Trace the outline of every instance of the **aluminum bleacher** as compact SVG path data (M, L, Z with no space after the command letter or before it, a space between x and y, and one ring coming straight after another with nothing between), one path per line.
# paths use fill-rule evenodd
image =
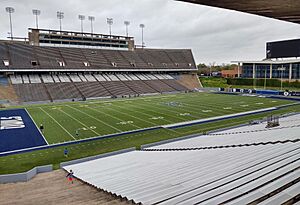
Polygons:
M85 98L89 98L106 97L111 96L111 93L104 88L99 82L83 82L79 83L75 83L75 85L78 89L84 96Z
M106 81L112 81L112 79L106 74L101 74Z
M41 76L44 83L54 83L52 76L47 74L42 74Z
M98 80L95 79L93 75L89 74L84 74L84 76L87 80L89 82L95 82Z
M24 74L22 75L21 76L23 80L24 85L25 84L30 83L28 75Z
M131 88L133 90L138 94L158 93L157 91L146 84L142 81L124 81L123 83L127 86Z
M74 82L82 82L82 81L79 77L78 75L74 74L69 74L69 76L73 83Z
M30 102L34 99L38 101L51 100L76 99L81 99L103 97L109 97L114 96L118 97L140 94L138 95L180 91L187 91L189 89L178 82L174 79L168 79L167 75L158 74L136 73L130 73L126 74L120 73L85 74L79 73L70 73L68 74L40 74L42 75L34 74L10 75L11 82L14 86L18 84L21 86L16 86L17 91L16 93L20 95L20 99L26 102ZM42 94L40 100L38 96L33 97L29 94L28 98L23 96L31 90L21 93L22 88L19 88L25 84L40 84L42 90L45 89L49 94L43 96ZM25 86L24 89L29 89L30 86ZM37 90L33 93L38 93ZM35 86L31 86L36 89ZM94 89L90 91L89 89Z
M94 76L99 82L103 81L107 81L106 78L105 78L100 74L94 74Z
M248 132L257 129L259 125L242 127L216 133L221 135L208 136L217 138L206 143L208 139L201 136L149 148L106 157L67 166L63 169L74 171L76 177L100 189L122 198L143 204L259 204L292 204L299 200L300 174L300 145L299 136L294 134L300 130L291 130L279 131L284 127L289 126L295 128L299 123L299 115L282 118L282 125L275 133L275 128L266 130L261 134L252 131L252 136L242 137L236 130ZM191 144L198 146L212 146L208 149L194 150L183 150L179 151L165 149L177 147L186 148L193 146ZM249 143L256 143L258 139L263 142L268 142L272 140L291 140L298 139L298 141L287 141L280 143L254 144L250 146ZM234 140L224 133L239 134ZM214 147L219 144L234 145L221 148ZM244 146L237 146L243 141Z
M82 96L74 85L73 83L63 82L61 83L46 83L45 85L52 99L55 100L74 99L82 99Z
M208 135L203 135L200 137L193 138L185 140L152 147L154 149L174 148L189 147L191 148L196 147L224 146L232 145L251 144L263 142L273 142L289 140L293 140L300 139L299 135L300 131L300 114L285 118L280 118L280 127L270 128L266 128L266 122L260 123L260 124L244 126L242 127L210 134ZM226 140L220 140L221 137L226 137Z
M65 74L61 74L59 75L58 76L59 80L62 82L71 82L70 78Z
M172 73L179 74L183 73L191 74L197 70L192 54L191 50L181 49L138 49L130 50L78 48L57 47L43 46L33 46L23 42L7 41L0 41L0 71L7 72L11 82L19 90L15 93L20 93L19 97L27 102L31 99L35 99L41 101L45 99L56 100L97 97L126 96L140 94L163 93L192 90L189 85L194 85L198 86L198 79L196 83L185 84L172 78ZM29 96L27 100L19 91L23 90L20 86L24 85L24 89L29 89L30 87L23 84L42 84L48 95L48 99L44 96L38 97ZM89 87L95 91L88 92ZM77 88L74 83L80 83ZM25 94L31 91L24 91ZM81 82L87 83L85 86Z
M10 79L12 84L22 84L23 82L23 81L20 75L15 76L17 75L10 75Z
M25 84L14 84L13 86L15 90L21 101L26 102L48 101L50 101L48 94L43 85L44 84L36 83L29 83Z
M167 92L172 92L176 91L175 89L169 86L163 82L158 80L145 80L144 82L149 86L156 90L160 93Z
M116 76L113 74L107 74L108 77L113 81L120 81L120 79Z
M104 81L100 82L102 86L106 88L112 95L113 96L118 96L133 95L138 94L124 84L123 82L119 81L109 81L103 82Z
M255 191L259 187L268 185L276 180L288 175L300 165L299 159L300 155L299 151L300 147L299 143L282 144L222 149L216 149L196 151L164 152L156 152L136 151L115 156L68 166L65 169L74 171L76 177L106 191L110 192L138 203L147 204L219 204L226 201L232 201Z
M36 74L31 75L33 74L29 75L30 82L33 83L42 83L41 80L40 76Z
M192 54L191 50L181 49L135 49L134 51L95 49L56 47L48 47L34 46L21 42L0 41L0 60L9 60L11 65L7 66L1 65L2 68L19 69L66 69L64 70L72 69L76 70L83 69L100 69L109 71L111 69L127 69L139 71L141 69L161 69L192 70L196 71L197 69Z
M173 88L178 91L186 91L187 89L187 88L174 80L173 80L167 79L169 80L161 80L162 82Z
M57 75L52 75L52 77L55 83L61 82Z
M79 73L81 74L78 74L78 75L82 82L87 82L88 81L83 74Z

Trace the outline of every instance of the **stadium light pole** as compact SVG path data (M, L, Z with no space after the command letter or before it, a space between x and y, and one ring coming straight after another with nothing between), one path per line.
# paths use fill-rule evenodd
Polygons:
M130 22L128 21L124 21L124 23L126 27L126 35L128 38L128 27L130 24Z
M11 14L15 12L15 9L12 7L6 7L6 13L7 11L9 15L10 27L10 36L11 40L13 40L13 36L12 21Z
M145 25L143 24L141 24L139 25L142 31L142 48L144 48L144 31Z
M60 27L60 33L62 30L62 20L64 17L64 13L60 11L57 11L57 18L59 19Z
M267 74L267 70L265 66L264 80L264 89L266 89L266 80L267 82L266 78Z
M81 33L83 33L83 20L85 20L85 16L83 15L78 15L78 17L81 22Z
M38 17L41 13L41 11L37 9L33 9L32 11L34 16L35 14L36 25L37 30L38 28Z
M107 23L109 26L109 31L111 37L111 28L113 24L113 18L107 18Z
M282 91L283 83L283 70L284 72L286 68L284 66L283 68L283 64L282 67L277 69L280 71L281 71L281 89Z
M88 19L91 23L91 32L93 35L93 22L95 19L95 17L93 16L88 16Z

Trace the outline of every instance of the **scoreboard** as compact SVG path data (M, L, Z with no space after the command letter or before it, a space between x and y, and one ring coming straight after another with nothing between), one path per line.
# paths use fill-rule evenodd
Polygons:
M272 42L267 42L266 45L266 58L270 59L271 58L279 58L296 57L300 57L300 39L295 39L291 40L288 40Z

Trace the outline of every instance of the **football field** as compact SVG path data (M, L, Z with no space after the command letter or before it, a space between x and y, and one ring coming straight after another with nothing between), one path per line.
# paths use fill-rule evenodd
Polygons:
M44 136L49 144L53 144L112 134L152 127L212 117L219 116L272 107L291 103L291 101L280 100L268 98L215 94L203 93L191 93L185 94L154 96L127 99L105 100L97 100L80 102L40 105L33 105L25 107L35 122L37 126L44 125Z
M24 148L30 147L38 149L0 156L0 174L5 174L23 172L38 166L52 164L55 169L59 168L61 162L87 157L134 147L139 150L142 145L210 131L231 126L235 126L272 115L277 115L296 112L300 112L300 105L291 100L281 100L269 98L205 93L187 93L189 94L163 95L134 98L98 100L94 100L82 102L75 102L55 103L40 105L30 105L14 107L2 111L3 117L20 116L23 120L25 128L2 130L2 133L8 133L7 137L0 141L0 149L15 151L18 144ZM258 112L248 115L241 115L230 119L222 117L218 120L199 124L192 124L178 128L167 126L159 127L163 125L170 125L177 123L204 119L213 117L264 109L289 104L294 105L277 109L273 109L267 112ZM156 127L158 128L135 132L111 135L111 134ZM44 127L44 132L39 134L38 129L41 123ZM70 151L69 156L65 158L64 151L65 147ZM38 146L44 144L43 139L45 143L53 146L44 145L40 150ZM92 136L96 139L91 140Z

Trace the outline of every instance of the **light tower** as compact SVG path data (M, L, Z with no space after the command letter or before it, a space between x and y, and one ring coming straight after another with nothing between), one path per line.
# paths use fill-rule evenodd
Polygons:
M58 11L57 12L57 18L59 19L60 27L60 33L62 30L62 20L64 17L64 12Z
M113 24L113 18L107 18L107 23L109 26L109 31L111 37L111 28Z
M128 21L124 21L124 23L126 27L126 35L128 38L128 27L130 24L130 22Z
M12 25L12 21L11 14L15 12L15 9L12 7L6 7L6 13L7 11L9 15L10 25L10 37L12 41L13 39L13 34Z
M93 16L88 16L88 19L91 23L91 32L93 35L93 21L95 21L95 17Z
M33 14L34 16L35 14L36 25L37 30L38 28L38 17L41 13L41 11L36 9L34 9L32 10Z
M81 33L83 33L83 20L85 20L85 16L83 15L78 15L78 17L81 22Z
M145 25L143 24L141 24L139 25L142 30L142 48L144 48L144 34L143 29L144 31Z

